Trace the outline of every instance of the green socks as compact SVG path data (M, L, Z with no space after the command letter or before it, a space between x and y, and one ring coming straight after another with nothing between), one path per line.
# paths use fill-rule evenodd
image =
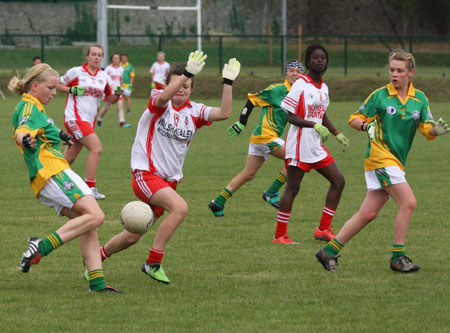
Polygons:
M214 200L214 201L218 206L223 207L228 199L231 198L232 194L227 188L224 188Z
M280 188L287 182L287 179L285 175L280 172L274 181L266 192L270 195L274 195L275 193L279 192Z
M46 256L56 249L63 245L63 242L60 237L56 232L54 232L41 241L41 243L39 244L41 256L43 257Z
M405 245L393 244L392 251L392 256L393 258L397 258L401 256L405 256L406 255L405 250Z
M105 280L104 275L103 269L97 269L89 272L89 283L90 289L95 291L99 291L106 288Z
M344 244L340 243L336 238L334 238L326 245L325 250L325 252L327 255L334 256L338 254L340 250L344 247Z

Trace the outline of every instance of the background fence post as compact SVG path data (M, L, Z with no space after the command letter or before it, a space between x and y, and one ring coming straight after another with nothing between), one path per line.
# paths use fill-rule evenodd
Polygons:
M222 38L224 37L220 36L219 37L219 74L220 76L222 72L221 72L223 65L223 58L222 49L223 51Z
M346 37L344 37L344 75L347 76L348 70L348 38Z
M44 35L40 35L41 41L41 56L42 62L45 62L44 51L45 37Z

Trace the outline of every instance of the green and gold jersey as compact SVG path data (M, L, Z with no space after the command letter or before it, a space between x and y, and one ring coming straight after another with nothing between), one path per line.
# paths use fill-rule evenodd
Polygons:
M270 142L281 136L288 120L287 114L280 106L281 103L291 89L291 85L286 79L283 83L273 84L258 93L254 94L249 93L248 98L253 105L262 107L262 111L259 124L256 126L250 139L250 144L265 144Z
M423 92L415 89L411 83L408 90L408 94L404 101L401 99L392 83L389 84L372 92L358 111L354 113L350 116L349 123L355 119L359 118L367 122L371 122L376 119L377 123L374 140L369 141L365 159L365 170L368 171L389 166L397 166L404 170L405 163L417 129L430 141L436 138L429 133L433 126L426 121L432 119L432 117L429 107L428 99Z
M126 89L131 82L131 78L135 76L135 72L133 66L133 65L128 62L124 63L120 63L120 64L124 69L122 77L122 87Z
M52 119L48 117L41 103L31 95L24 93L21 100L17 105L13 114L12 120L14 131L14 139L18 132L30 133L30 135L36 139L36 147L24 149L19 145L21 151L27 167L29 171L29 176L32 188L37 197L49 178L65 169L70 168L69 164L64 158L60 150L60 143L59 128L55 126Z

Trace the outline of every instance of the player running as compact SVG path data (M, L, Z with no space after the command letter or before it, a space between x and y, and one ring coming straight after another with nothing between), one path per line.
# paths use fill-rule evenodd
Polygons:
M86 167L86 172L85 181L92 190L94 196L97 200L104 199L106 196L98 192L96 185L96 177L98 165L102 151L102 145L97 135L94 130L96 118L101 101L104 95L106 101L113 104L118 101L123 90L119 85L115 87L109 75L108 75L98 67L103 57L103 48L99 45L92 45L88 50L86 55L87 63L81 66L72 68L61 78L57 89L68 94L65 107L65 126L68 131L74 138L74 143L70 149L66 148L64 152L64 157L71 165L85 146L89 151Z
M243 170L231 180L229 184L223 189L216 198L209 203L209 207L213 213L215 217L223 217L225 205L228 199L243 185L254 178L256 174L270 155L284 160L285 148L285 142L281 137L287 122L287 115L285 111L281 109L280 104L290 90L292 85L300 76L304 70L303 66L298 60L289 60L285 67L285 80L283 83L273 84L258 93L252 94L248 93L248 100L240 115L240 119L229 128L228 132L230 136L237 136L245 128L248 119L254 107L258 106L262 107L262 111L259 124L256 126L250 139L249 149L247 159ZM283 167L269 188L263 194L262 198L277 209L279 202L278 193L280 189L286 181L286 168Z
M122 78L124 69L120 64L120 56L117 52L111 55L111 64L106 67L104 71L110 76L113 84L113 90L117 87L122 85ZM125 119L123 107L123 96L120 96L119 100L117 101L119 121L119 125L123 128L128 128L132 126L124 121ZM104 105L97 119L97 125L101 128L103 119L111 104L106 97L104 101Z
M125 52L120 55L120 66L122 66L124 70L123 72L122 81L122 86L124 90L123 95L125 96L127 107L127 114L130 115L131 113L131 97L135 75L135 73L133 65L128 62L128 56Z
M391 53L389 57L389 69L390 83L372 92L358 111L350 116L349 125L359 131L366 131L369 138L368 148L365 157L365 176L368 191L359 211L348 220L334 239L329 242L326 247L316 252L316 257L326 270L335 271L337 264L337 255L344 245L373 220L384 205L391 197L396 201L398 208L394 224L394 235L390 267L393 271L407 273L418 271L420 267L412 262L405 252L405 242L413 212L416 206L416 201L413 193L405 177L404 166L417 129L429 140L434 140L436 136L446 134L449 130L447 123L441 119L435 123L430 111L428 100L424 93L414 88L412 81L415 70L415 61L412 54L401 51Z
M159 282L170 283L161 264L167 243L180 224L184 221L188 210L187 203L176 191L177 184L183 179L182 167L189 147L197 131L203 126L210 126L211 122L228 119L232 110L232 85L240 70L240 64L236 59L232 59L225 65L222 73L223 81L222 103L220 107L212 107L188 100L194 87L194 75L199 74L205 64L206 55L199 51L190 53L188 64L177 64L170 69L166 82L167 86L164 90L153 90L147 107L140 119L134 144L132 149L131 162L133 177L132 184L135 195L142 201L150 204L156 217L160 217L166 209L168 213L160 224L147 260L142 267L143 272ZM133 234L125 230L114 237L101 248L102 259L105 259L111 255L125 249L139 241L142 235Z
M153 63L151 67L149 72L151 73L152 78L152 89L154 89L163 90L165 87L165 83L167 75L170 69L170 65L169 63L165 61L165 53L161 51L157 53L157 61Z
M101 209L92 195L92 191L82 179L70 169L68 162L64 159L60 149L61 140L70 146L73 142L71 136L55 126L52 119L48 116L43 106L48 104L56 94L56 90L59 80L59 74L48 65L41 63L32 67L24 79L13 77L8 86L9 90L22 96L22 100L17 105L14 111L12 120L15 140L22 154L29 172L29 177L32 189L38 199L45 205L53 208L62 216L66 216L70 219L60 228L42 240L36 237L30 237L28 248L21 258L20 268L22 272L27 273L32 265L38 264L41 258L48 255L65 243L79 237L81 253L88 270L89 290L97 292L114 293L118 292L113 288L106 286L102 266L101 256L98 251L99 246L97 228L103 223L105 216Z
M331 228L331 223L345 185L345 181L331 155L322 144L328 139L330 132L334 134L339 143L343 145L345 150L349 144L349 140L336 129L326 114L329 104L329 97L328 88L322 78L327 68L329 58L326 49L320 45L310 45L306 50L304 59L308 74L300 77L294 84L291 90L280 105L288 114L288 120L291 125L286 140L285 164L287 168L287 185L284 193L280 201L277 219L276 233L272 240L273 243L290 244L297 244L287 236L287 228L291 213L294 200L298 192L304 175L314 169L329 181L330 185L326 198L319 227L313 232L316 240L330 240L335 236Z

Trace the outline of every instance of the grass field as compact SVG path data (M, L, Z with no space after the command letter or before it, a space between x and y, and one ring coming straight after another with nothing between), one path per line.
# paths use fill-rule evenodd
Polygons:
M261 199L261 194L272 181L282 164L281 160L269 159L255 179L236 193L227 205L224 219L215 219L206 206L244 165L249 137L259 115L256 109L247 130L236 138L228 138L226 128L236 120L244 101L235 101L231 119L201 130L190 148L184 167L185 178L178 188L190 208L187 218L166 247L164 267L172 283L167 285L158 284L139 271L157 230L155 226L133 247L108 259L104 266L107 282L124 292L119 295L88 294L77 240L66 244L23 275L17 268L29 236L45 237L66 221L35 199L28 183L25 165L11 137L11 113L19 98L9 97L0 101L1 147L0 210L2 214L0 229L0 293L0 331L5 332L62 332L177 331L220 332L265 331L450 332L448 279L450 275L448 260L450 234L448 216L450 193L448 184L450 134L429 143L418 133L407 163L407 178L415 193L418 205L412 221L407 243L407 253L422 268L418 273L407 275L396 274L388 269L396 204L390 201L375 221L343 249L337 273L326 272L315 260L314 253L325 244L313 240L313 232L320 218L328 183L315 172L306 176L294 206L288 234L301 244L297 246L286 246L270 243L275 227L276 211ZM100 243L122 230L118 216L124 204L135 199L131 188L130 151L139 117L147 102L143 99L133 99L133 113L128 119L133 125L132 129L119 129L114 106L107 115L103 127L97 130L104 147L97 180L100 191L108 197L99 203L106 214L106 222L99 229ZM350 138L350 149L344 154L333 137L327 145L346 179L346 188L334 220L335 231L358 209L366 192L363 171L363 157L366 146L366 137L345 125L349 115L362 101L343 103L332 103L327 113L337 127ZM46 109L58 125L62 126L64 99L58 96ZM431 103L434 116L450 120L449 103ZM86 155L84 151L72 167L83 177ZM217 100L208 100L206 104L217 105Z

